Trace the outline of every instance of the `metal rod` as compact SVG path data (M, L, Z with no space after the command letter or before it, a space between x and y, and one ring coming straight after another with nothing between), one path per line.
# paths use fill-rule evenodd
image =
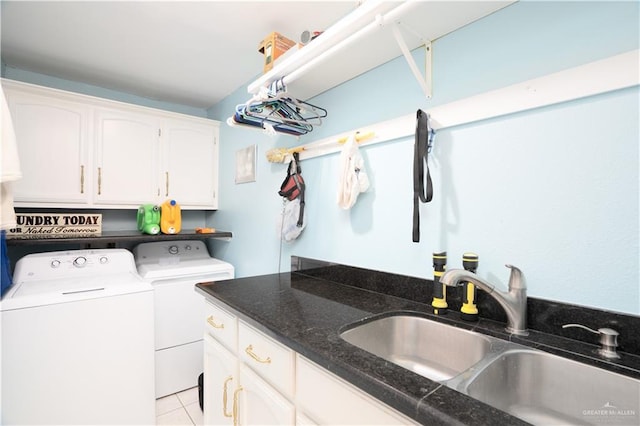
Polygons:
M354 33L350 36L325 51L283 78L284 84L289 84L299 78L307 72L339 51L358 40L364 36L383 26L390 21L396 19L404 13L417 2L414 0L405 2L383 15L378 14L372 22Z

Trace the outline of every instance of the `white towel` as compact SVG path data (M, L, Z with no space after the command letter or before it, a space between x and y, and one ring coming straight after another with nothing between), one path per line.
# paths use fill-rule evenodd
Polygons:
M340 155L340 164L337 200L338 205L344 209L350 209L356 202L359 194L366 191L370 185L363 158L359 151L358 143L355 139L355 135L351 135L345 143Z
M0 192L1 196L0 201L0 229L9 229L16 226L16 219L13 204L13 193L11 189L11 182L19 179L22 177L19 160L15 134L7 102L3 91L0 86L1 97L0 118L2 127L0 133Z

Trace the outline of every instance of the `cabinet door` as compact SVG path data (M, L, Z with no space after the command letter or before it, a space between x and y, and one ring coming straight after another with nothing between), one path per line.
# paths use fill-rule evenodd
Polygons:
M162 133L162 161L161 194L164 198L175 199L180 205L195 207L217 208L218 170L218 123L208 123L198 120L191 120L186 119L165 119Z
M16 206L26 206L42 203L61 203L82 204L87 203L90 197L89 179L90 165L88 161L90 115L86 106L52 97L7 90L8 101L15 130L21 169L23 177L13 184Z
M229 425L233 424L233 400L234 392L238 387L237 361L236 357L223 347L217 341L207 334L204 334L204 382L203 393L204 425Z
M411 425L416 423L399 412L370 396L321 367L298 354L296 369L296 393L297 407L302 413L320 424L363 425Z
M291 403L244 364L240 364L240 381L242 388L237 393L237 397L234 402L237 402L237 410L238 416L237 421L239 425L290 425L295 424L295 411L294 407Z
M160 191L158 179L159 145L160 124L158 119L152 116L125 111L99 109L96 114L96 141L95 200L96 204L124 205L136 208L142 204L159 202Z

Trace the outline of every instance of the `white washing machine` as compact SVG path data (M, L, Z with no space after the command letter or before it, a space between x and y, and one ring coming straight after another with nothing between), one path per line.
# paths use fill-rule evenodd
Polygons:
M203 342L205 310L204 297L195 291L195 284L200 282L225 280L234 278L234 268L231 264L211 257L203 240L156 242L138 244L133 251L139 275L154 286L155 308L155 368L156 398L197 386L198 377L203 371Z
M153 320L153 287L138 276L131 251L118 249L50 252L28 255L17 261L13 284L0 303L2 337L1 424L109 424L114 425L155 424Z

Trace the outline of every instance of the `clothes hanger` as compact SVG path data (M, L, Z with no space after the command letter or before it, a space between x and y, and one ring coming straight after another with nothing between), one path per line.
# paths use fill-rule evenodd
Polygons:
M327 111L320 107L298 99L290 97L287 93L284 84L281 79L273 82L269 88L264 88L244 104L237 105L235 113L232 118L235 123L244 124L265 128L272 127L274 131L297 135L303 135L313 130L313 125L322 125L322 119L327 116Z

